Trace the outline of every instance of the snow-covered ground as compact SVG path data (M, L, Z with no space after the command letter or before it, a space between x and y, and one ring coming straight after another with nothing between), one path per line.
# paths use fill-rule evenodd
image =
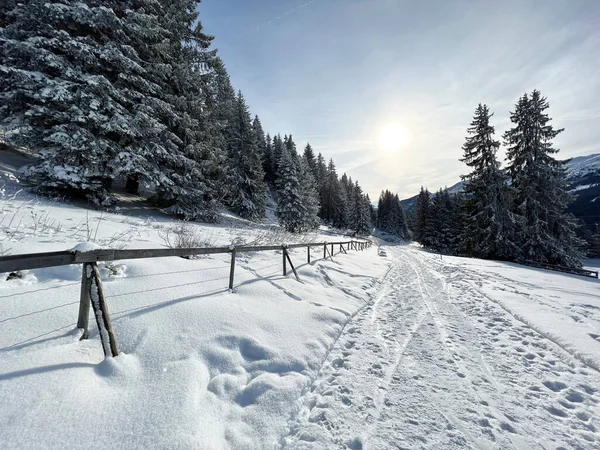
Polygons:
M238 254L234 292L228 292L229 255L192 259L172 258L118 262L101 265L105 293L121 355L104 361L97 333L92 331L90 340L78 342L77 319L81 267L73 266L27 271L18 279L0 281L0 449L83 448L170 448L273 448L279 445L290 417L295 414L296 402L311 383L344 325L353 314L369 302L389 264L372 250L336 255L333 260L322 260L322 250L314 249L312 265L306 264L306 249L290 251L302 282L282 275L282 253ZM162 247L164 232L179 225L162 216L140 218L90 211L59 203L12 192L5 195L0 220L3 252L18 253L69 249L88 238L98 245L134 248ZM343 240L325 230L311 236L290 236L266 226L251 226L233 217L224 217L232 226L192 225L203 242L217 246L252 242L268 244L306 240Z
M103 284L121 355L104 361L97 331L86 341L79 341L76 328L81 267L75 266L29 271L20 279L0 280L0 448L170 449L337 448L471 448L520 449L599 448L600 352L600 283L595 280L497 262L438 256L409 245L389 245L385 256L379 256L376 247L323 260L321 251L315 249L312 264L306 264L306 249L291 252L302 282L281 275L281 253L239 254L234 292L228 292L229 255L220 255L192 260L178 258L126 261L102 265ZM87 239L101 246L137 248L163 246L165 233L178 227L168 218L146 211L143 216L95 212L5 189L0 219L2 253L66 250ZM296 240L337 240L325 230L308 237L292 237L266 226L252 225L228 216L228 226L191 225L202 242L218 246L246 242L271 243Z
M503 263L433 255L411 246L388 248L393 264L374 302L365 307L345 329L330 354L318 377L301 401L301 412L291 423L286 443L287 448L406 448L583 449L600 448L599 422L600 378L600 285L598 281Z

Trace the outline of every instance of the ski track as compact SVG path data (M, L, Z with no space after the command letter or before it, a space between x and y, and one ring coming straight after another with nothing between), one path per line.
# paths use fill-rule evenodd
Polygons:
M411 449L415 448L532 449L600 449L600 435L594 426L598 421L600 395L595 387L600 386L600 375L575 358L558 345L519 320L473 285L474 274L456 266L434 261L418 250L405 245L389 249L392 265L377 296L350 320L334 345L317 377L301 400L300 412L289 424L289 433L283 440L283 448L296 449Z

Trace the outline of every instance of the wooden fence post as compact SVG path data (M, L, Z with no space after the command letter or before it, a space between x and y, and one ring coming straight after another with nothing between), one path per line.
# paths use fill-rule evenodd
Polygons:
M285 246L282 246L283 254L282 252L283 264L283 276L285 276L287 275L286 258L286 250Z
M340 244L340 252L342 252L346 254L347 253L343 246L343 244Z
M229 289L231 290L233 289L234 279L235 266L236 254L236 248L234 247L232 248L231 257L230 275L229 280Z
M307 260L308 264L311 264L311 257L310 250L310 246L311 245L307 246Z
M86 275L86 267L89 263L84 263L82 266L82 278L80 294L80 302L78 319L77 323L77 327L83 331L80 340L88 339L89 335L89 322L90 300L89 291L90 293L90 288L88 284L89 279Z
M327 250L326 246L327 247L325 243L324 246L323 259L326 259L326 254Z
M284 258L287 258L287 262L288 261L297 280L298 281L300 281L299 277L295 268L289 256L289 254L286 248L284 248ZM284 263L285 265L285 262Z
M333 256L334 252L334 244L331 244L331 256Z
M86 275L88 285L90 289L89 292L92 308L93 308L105 357L111 356L116 357L119 353L115 337L113 331L107 306L105 300L102 286L97 265L96 263L86 264Z

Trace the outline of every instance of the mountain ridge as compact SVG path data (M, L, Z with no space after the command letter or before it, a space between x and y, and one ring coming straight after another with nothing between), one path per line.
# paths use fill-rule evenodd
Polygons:
M577 217L582 219L587 225L591 226L596 223L600 222L600 153L589 154L591 155L578 156L567 160L568 177L570 184L570 192L574 193L577 197L566 211L573 213ZM413 213L416 207L416 201L418 195L414 196L400 201L407 214ZM462 192L465 181L460 181L448 188L449 193L458 193Z

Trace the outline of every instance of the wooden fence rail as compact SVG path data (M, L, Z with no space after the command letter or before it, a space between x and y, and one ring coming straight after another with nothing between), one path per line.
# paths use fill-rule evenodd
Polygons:
M298 274L289 254L289 250L303 248L307 249L309 265L311 261L311 248L323 246L323 259L334 257L334 246L339 245L340 253L347 253L346 249L364 250L372 246L372 242L368 240L360 241L352 241L311 243L265 246L239 246L207 248L146 249L118 250L105 249L86 251L65 251L4 256L0 257L0 273L12 272L76 264L82 264L82 279L77 327L82 330L81 340L89 337L89 317L90 307L93 309L105 357L115 356L119 353L97 266L97 262L165 257L184 257L217 254L231 254L231 262L229 280L229 290L233 289L235 273L235 262L237 253L271 251L282 251L283 276L288 275L287 263L292 270L296 279L300 281Z
M522 264L533 267L538 268L566 273L588 277L593 278L598 278L599 276L598 271L588 270L590 269L576 268L558 265L554 265L545 263L540 263L526 260L522 262Z

